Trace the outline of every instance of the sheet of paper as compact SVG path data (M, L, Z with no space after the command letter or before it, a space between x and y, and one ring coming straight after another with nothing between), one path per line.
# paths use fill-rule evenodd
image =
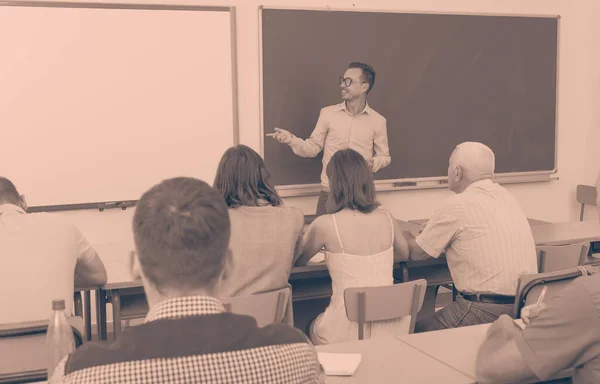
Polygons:
M514 324L520 328L521 330L525 329L526 325L523 321L523 320L519 318L520 319L515 319L513 320Z
M312 265L324 263L325 261L325 253L324 251L320 251L307 262L308 265Z
M324 370L326 375L333 376L352 376L358 367L362 359L362 354L331 353L318 352L318 358Z

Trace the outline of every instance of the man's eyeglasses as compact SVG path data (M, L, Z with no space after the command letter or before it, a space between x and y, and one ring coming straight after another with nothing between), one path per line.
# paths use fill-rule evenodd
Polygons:
M351 78L345 77L347 78L339 76L339 84L342 85L342 84L347 87L351 86L354 80ZM360 83L365 83L361 81Z

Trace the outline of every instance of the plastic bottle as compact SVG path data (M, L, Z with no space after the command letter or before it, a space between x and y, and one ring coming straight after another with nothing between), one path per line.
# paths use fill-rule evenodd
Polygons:
M52 313L50 317L46 338L46 342L48 361L48 380L50 380L55 369L59 362L66 356L75 350L75 344L73 331L68 319L65 309L65 300L53 300L52 305Z

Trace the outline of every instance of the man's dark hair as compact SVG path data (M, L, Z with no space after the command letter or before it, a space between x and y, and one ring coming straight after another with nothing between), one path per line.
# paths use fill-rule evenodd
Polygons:
M283 202L270 182L270 175L260 155L250 148L244 145L238 145L228 149L221 158L217 171L214 184L214 188L220 192L228 206L232 208L243 206L259 206L259 198L264 200L273 206L279 206Z
M5 203L17 205L21 202L21 197L14 184L8 179L4 177L0 177L0 203Z
M348 67L349 68L360 68L362 71L363 81L369 84L369 89L368 87L367 93L369 93L372 89L375 83L376 74L373 68L369 65L364 63L358 62L351 62Z
M335 213L345 208L349 208L364 213L368 213L373 211L380 205L376 200L375 188L371 170L363 156L354 150L350 149L344 149L336 152L332 157L326 168L326 173L330 182L330 192L327 204L327 213Z
M220 276L224 267L230 236L230 222L226 204L217 191L204 182L197 179L181 177L165 180L143 194L137 205L133 221L133 232L139 260L144 275L160 293L173 289L184 291L201 288L211 287Z

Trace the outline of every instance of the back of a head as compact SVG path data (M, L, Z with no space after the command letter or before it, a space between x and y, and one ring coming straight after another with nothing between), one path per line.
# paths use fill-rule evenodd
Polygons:
M19 205L20 201L21 201L21 197L14 184L8 179L4 177L0 177L0 204L10 204Z
M224 266L230 235L230 223L226 204L217 191L204 182L196 179L183 177L165 180L144 193L137 205L133 221L134 238L142 271L147 280L161 293L171 290L183 292L194 289L211 287L221 275Z
M494 175L495 163L495 157L493 151L487 146L478 142L463 142L457 146L452 156L452 160L453 166L460 166L463 172L463 176L469 183L485 179L492 179Z
M228 149L221 158L217 171L215 179L214 186L221 194L229 207L250 206L255 206L259 205L259 198L267 201L270 205L277 206L281 205L282 201L270 182L270 175L260 155L250 148L244 145L238 145Z
M379 205L376 199L375 187L371 170L363 156L354 150L350 149L344 149L336 152L332 157L327 165L326 172L330 182L330 192L327 204L327 209L328 213L334 213L346 208L357 210L364 213L368 213L374 211Z

